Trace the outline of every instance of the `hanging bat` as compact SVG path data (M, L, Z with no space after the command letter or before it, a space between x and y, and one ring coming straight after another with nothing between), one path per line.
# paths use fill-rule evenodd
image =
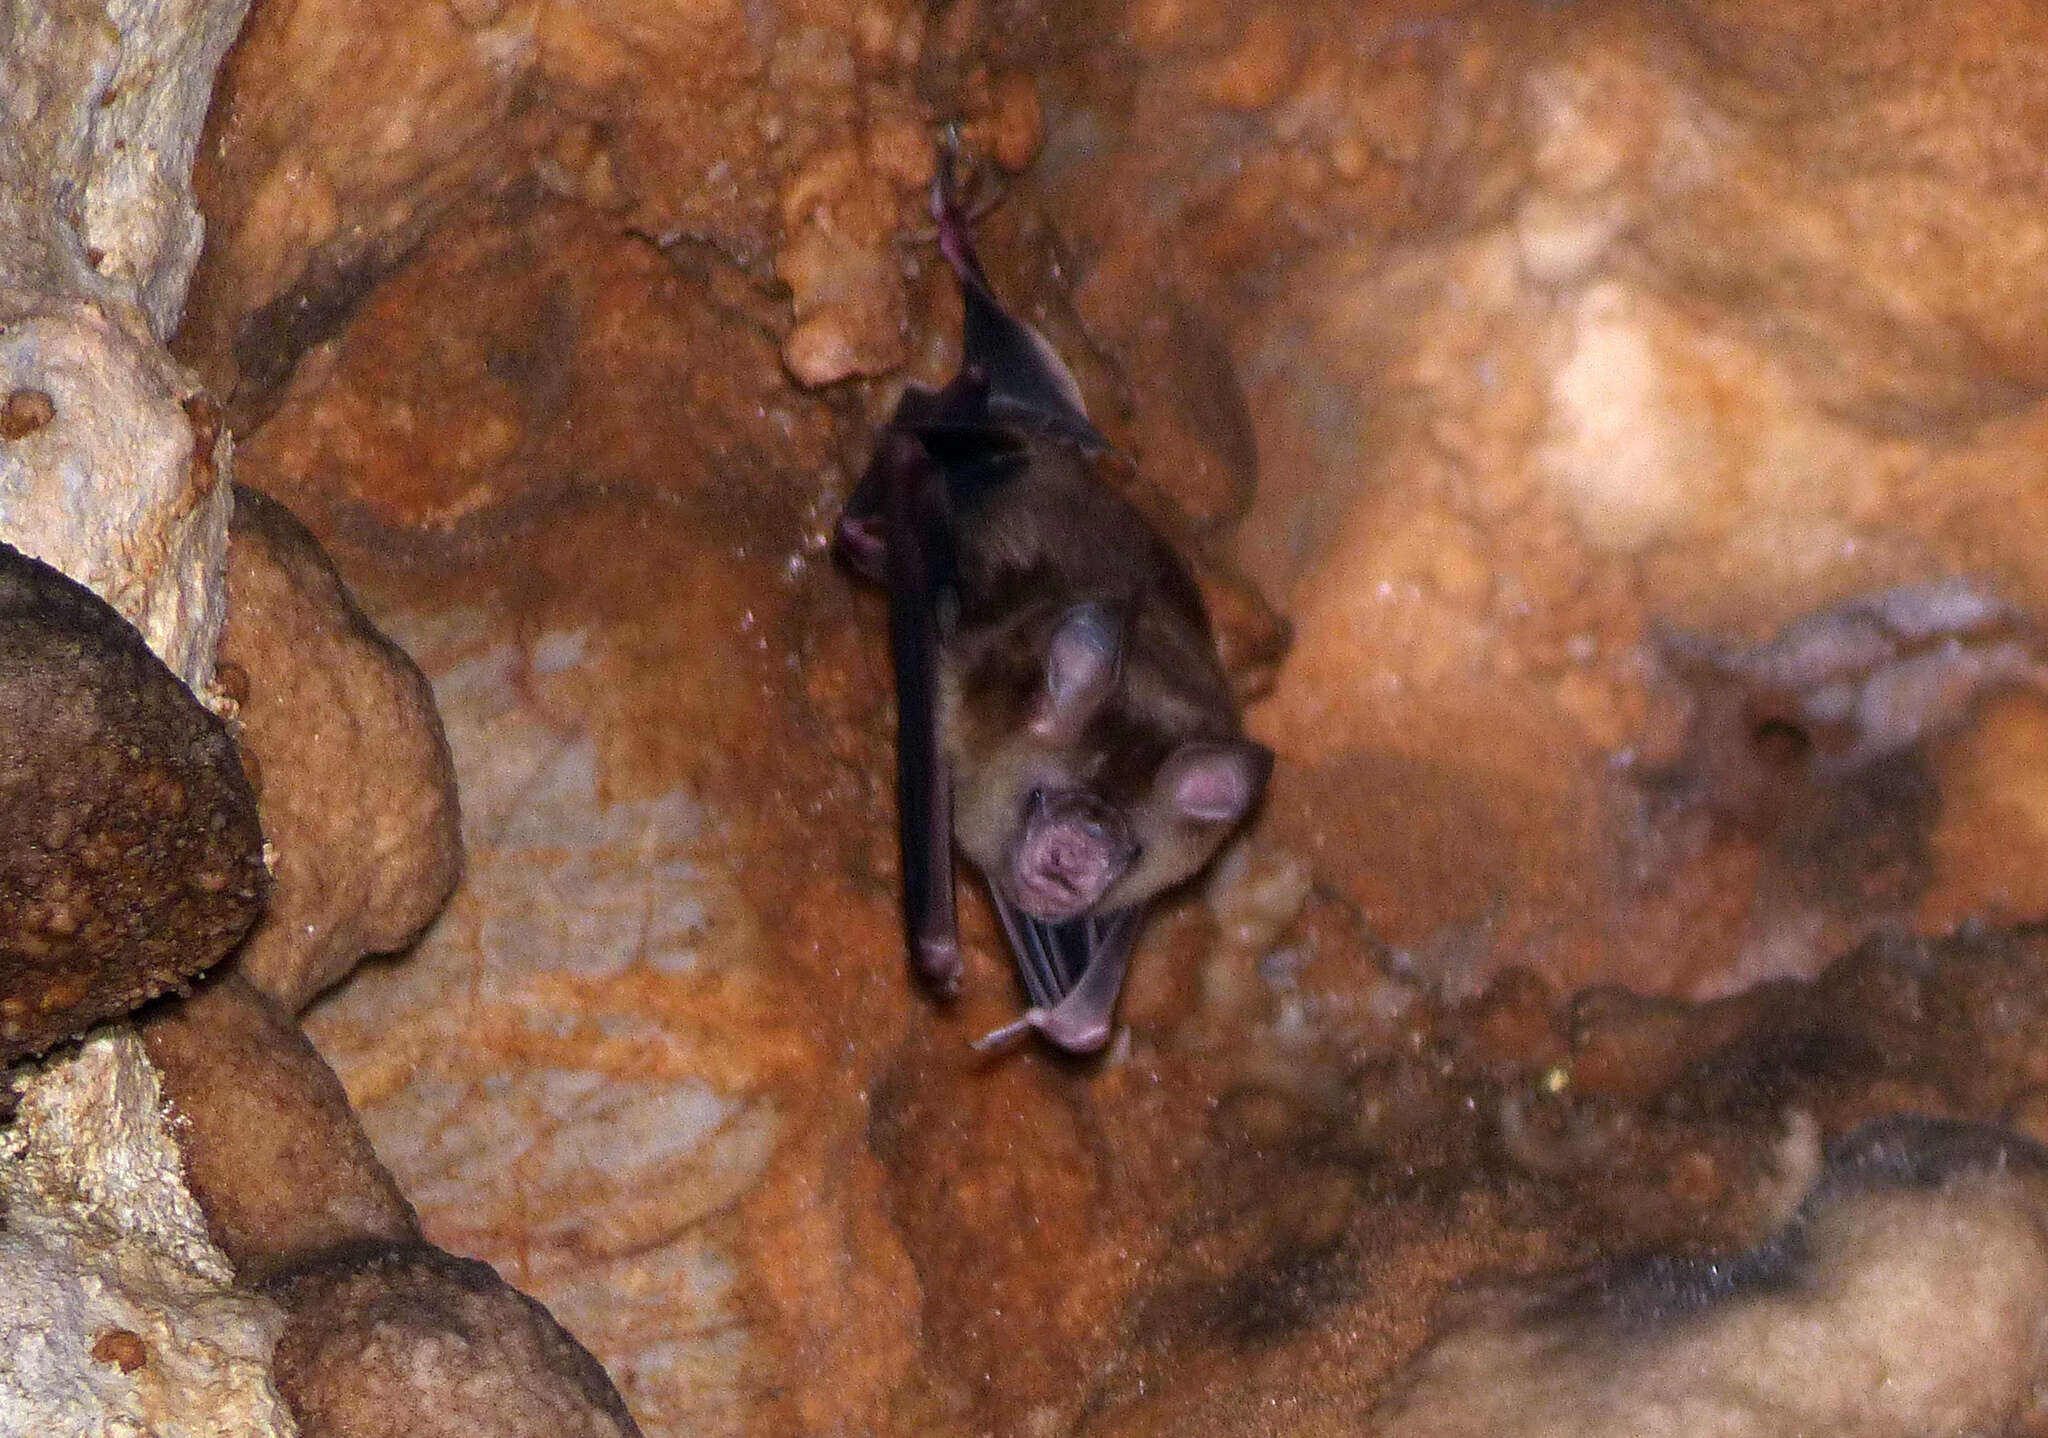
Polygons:
M872 461L835 528L835 548L853 571L886 587L898 709L898 789L904 911L914 964L944 994L956 990L960 972L952 858L955 841L984 877L1032 1004L1025 1015L975 1044L984 1050L1036 1031L1063 1049L1086 1053L1104 1045L1134 940L1150 899L1198 871L1260 797L1272 755L1245 737L1199 590L1183 561L1109 482L1103 469L1124 462L1087 418L1076 381L1041 335L1001 307L977 259L945 155L931 193L940 250L960 281L965 303L962 369L943 389L909 388L880 435Z

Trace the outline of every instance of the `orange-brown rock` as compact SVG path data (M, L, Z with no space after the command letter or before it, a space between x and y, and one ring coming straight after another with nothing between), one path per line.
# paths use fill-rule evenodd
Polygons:
M242 747L257 760L260 809L276 879L269 912L236 957L239 970L291 1013L347 973L364 954L394 951L412 940L440 909L460 874L461 844L453 770L431 689L415 664L364 617L313 536L277 502L251 488L238 489L230 534L228 619L220 652L222 674L237 690Z
M2010 694L1917 731L1905 751L1772 790L1783 730L1686 721L1732 695L1739 720L1773 636L1808 615L1841 633L1844 600L1964 575L2022 617L2048 612L2036 355L2040 124L2026 18L1988 0L1905 14L1744 7L1151 0L814 5L572 13L459 1L457 18L390 16L392 34L472 37L408 74L397 43L365 49L362 89L390 88L394 135L447 96L451 120L411 152L320 121L338 47L320 4L271 10L236 75L261 126L216 125L211 182L231 216L259 189L311 220L228 219L192 353L231 358L277 408L243 446L247 471L293 503L439 685L469 808L470 884L405 964L367 967L308 1019L434 1240L495 1262L611 1363L645 1430L1354 1434L1458 1283L1574 1267L1618 1248L1743 1241L1760 1231L1788 1105L1834 1133L1880 1109L2036 1114L2048 1072L2031 947L1921 949L1897 936L2038 914L2040 698ZM1073 365L1103 427L1247 583L1226 626L1273 682L1257 724L1284 757L1239 895L1162 912L1136 965L1121 1044L1097 1067L1019 1055L990 1072L955 1045L1013 998L984 914L964 902L971 982L958 1009L930 1008L903 973L887 812L890 711L876 606L819 560L821 536L898 378L945 374L954 319L920 231L929 121L967 111L967 148L1029 171L983 188L990 267ZM1875 929L1856 957L1706 1009L1673 997L1818 970ZM1563 1004L1589 979L1662 992L1658 999ZM1684 674L1673 631L1736 663ZM332 206L280 156L351 181ZM1462 1007L1508 967L1540 976ZM1282 659L1269 598L1299 637Z
M245 1284L261 1281L284 1266L329 1248L373 1242L403 1243L420 1239L416 1216L373 1151L335 1075L276 1002L235 972L212 976L191 995L154 1006L144 1015L139 1031L160 1077L164 1098L178 1119L173 1130L183 1159L187 1185L204 1214L210 1232Z
M140 1032L170 1108L188 1187L241 1284L259 1288L286 1308L286 1321L273 1361L276 1383L305 1434L349 1438L447 1433L632 1435L638 1431L600 1365L536 1302L507 1285L485 1263L459 1258L423 1241L415 1214L374 1152L337 1078L279 1005L236 972L212 976L193 994L147 1010Z
M1512 5L1274 6L1251 0L1144 0L1093 22L1094 59L1062 72L1071 88L1039 172L1090 334L1128 364L1131 425L1199 493L1203 429L1158 357L1210 334L1243 396L1258 478L1233 535L1239 560L1294 624L1296 644L1256 725L1283 756L1273 820L1399 951L1456 994L1502 965L1525 965L1566 986L1591 979L1699 994L1820 967L1858 935L1862 881L1781 874L1798 846L1731 832L1677 847L1645 825L1632 763L1656 743L1656 627L1748 644L1855 595L1967 576L2030 616L2048 612L2038 475L2043 413L2031 387L2038 347L2009 324L2038 286L2039 178L2024 165L2044 126L2026 19L1990 2L1868 21L1843 36L1839 6L1806 3L1767 18L1721 3L1662 13L1593 5L1542 16ZM2021 808L2033 730L2012 711L1981 738L1968 723L1929 759L1940 821L1929 864L1886 889L1884 923L1930 928L2032 914L2038 897L2017 873L2047 857ZM1926 833L1932 809L1908 794L1904 813L1863 808L1876 829Z
M599 1363L537 1304L504 1283L486 1264L454 1257L424 1244L387 1244L342 1250L273 1277L263 1290L286 1309L287 1319L273 1358L275 1381L306 1438L463 1438L481 1433L511 1438L638 1438L639 1431Z
M227 733L111 607L59 572L0 544L0 1063L36 1052L170 988L219 961L258 918L267 886L256 805Z
M1044 137L1034 77L1014 65L994 74L971 51L987 21L972 8L955 18L966 32L928 47L931 18L908 0L837 0L786 13L704 2L642 13L486 0L427 10L394 2L371 12L325 0L286 0L258 8L227 63L195 180L213 227L180 350L222 393L237 393L237 420L261 415L299 357L340 331L359 302L459 205L503 193L542 191L617 217L622 227L665 243L688 237L735 260L774 317L788 371L807 385L888 372L907 356L906 281L895 239L921 212L936 119L961 120L973 144L1013 170L1027 164Z

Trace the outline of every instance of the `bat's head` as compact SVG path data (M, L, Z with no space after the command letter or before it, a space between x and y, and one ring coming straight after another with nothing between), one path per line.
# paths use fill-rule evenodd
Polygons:
M1079 604L1058 615L1042 648L1042 683L1023 709L1023 721L997 733L960 775L956 824L963 848L1012 904L1034 918L1053 923L1142 902L1198 871L1258 800L1272 764L1270 752L1242 737L1209 735L1187 726L1192 714L1152 693L1124 664L1124 618L1108 605Z

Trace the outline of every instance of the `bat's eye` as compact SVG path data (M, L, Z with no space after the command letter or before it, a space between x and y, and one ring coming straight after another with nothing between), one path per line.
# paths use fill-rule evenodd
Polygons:
M1034 814L1042 814L1046 807L1046 790L1042 787L1035 787L1028 792L1027 807Z

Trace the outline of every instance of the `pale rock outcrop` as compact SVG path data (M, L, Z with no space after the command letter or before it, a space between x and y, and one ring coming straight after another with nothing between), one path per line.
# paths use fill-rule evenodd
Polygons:
M270 1382L268 1362L285 1317L276 1303L232 1287L232 1273L180 1179L180 1157L164 1116L157 1078L135 1034L116 1027L89 1039L74 1053L18 1071L19 1110L0 1138L0 1319L0 1432L58 1438L135 1430L170 1438L290 1438L298 1431Z

